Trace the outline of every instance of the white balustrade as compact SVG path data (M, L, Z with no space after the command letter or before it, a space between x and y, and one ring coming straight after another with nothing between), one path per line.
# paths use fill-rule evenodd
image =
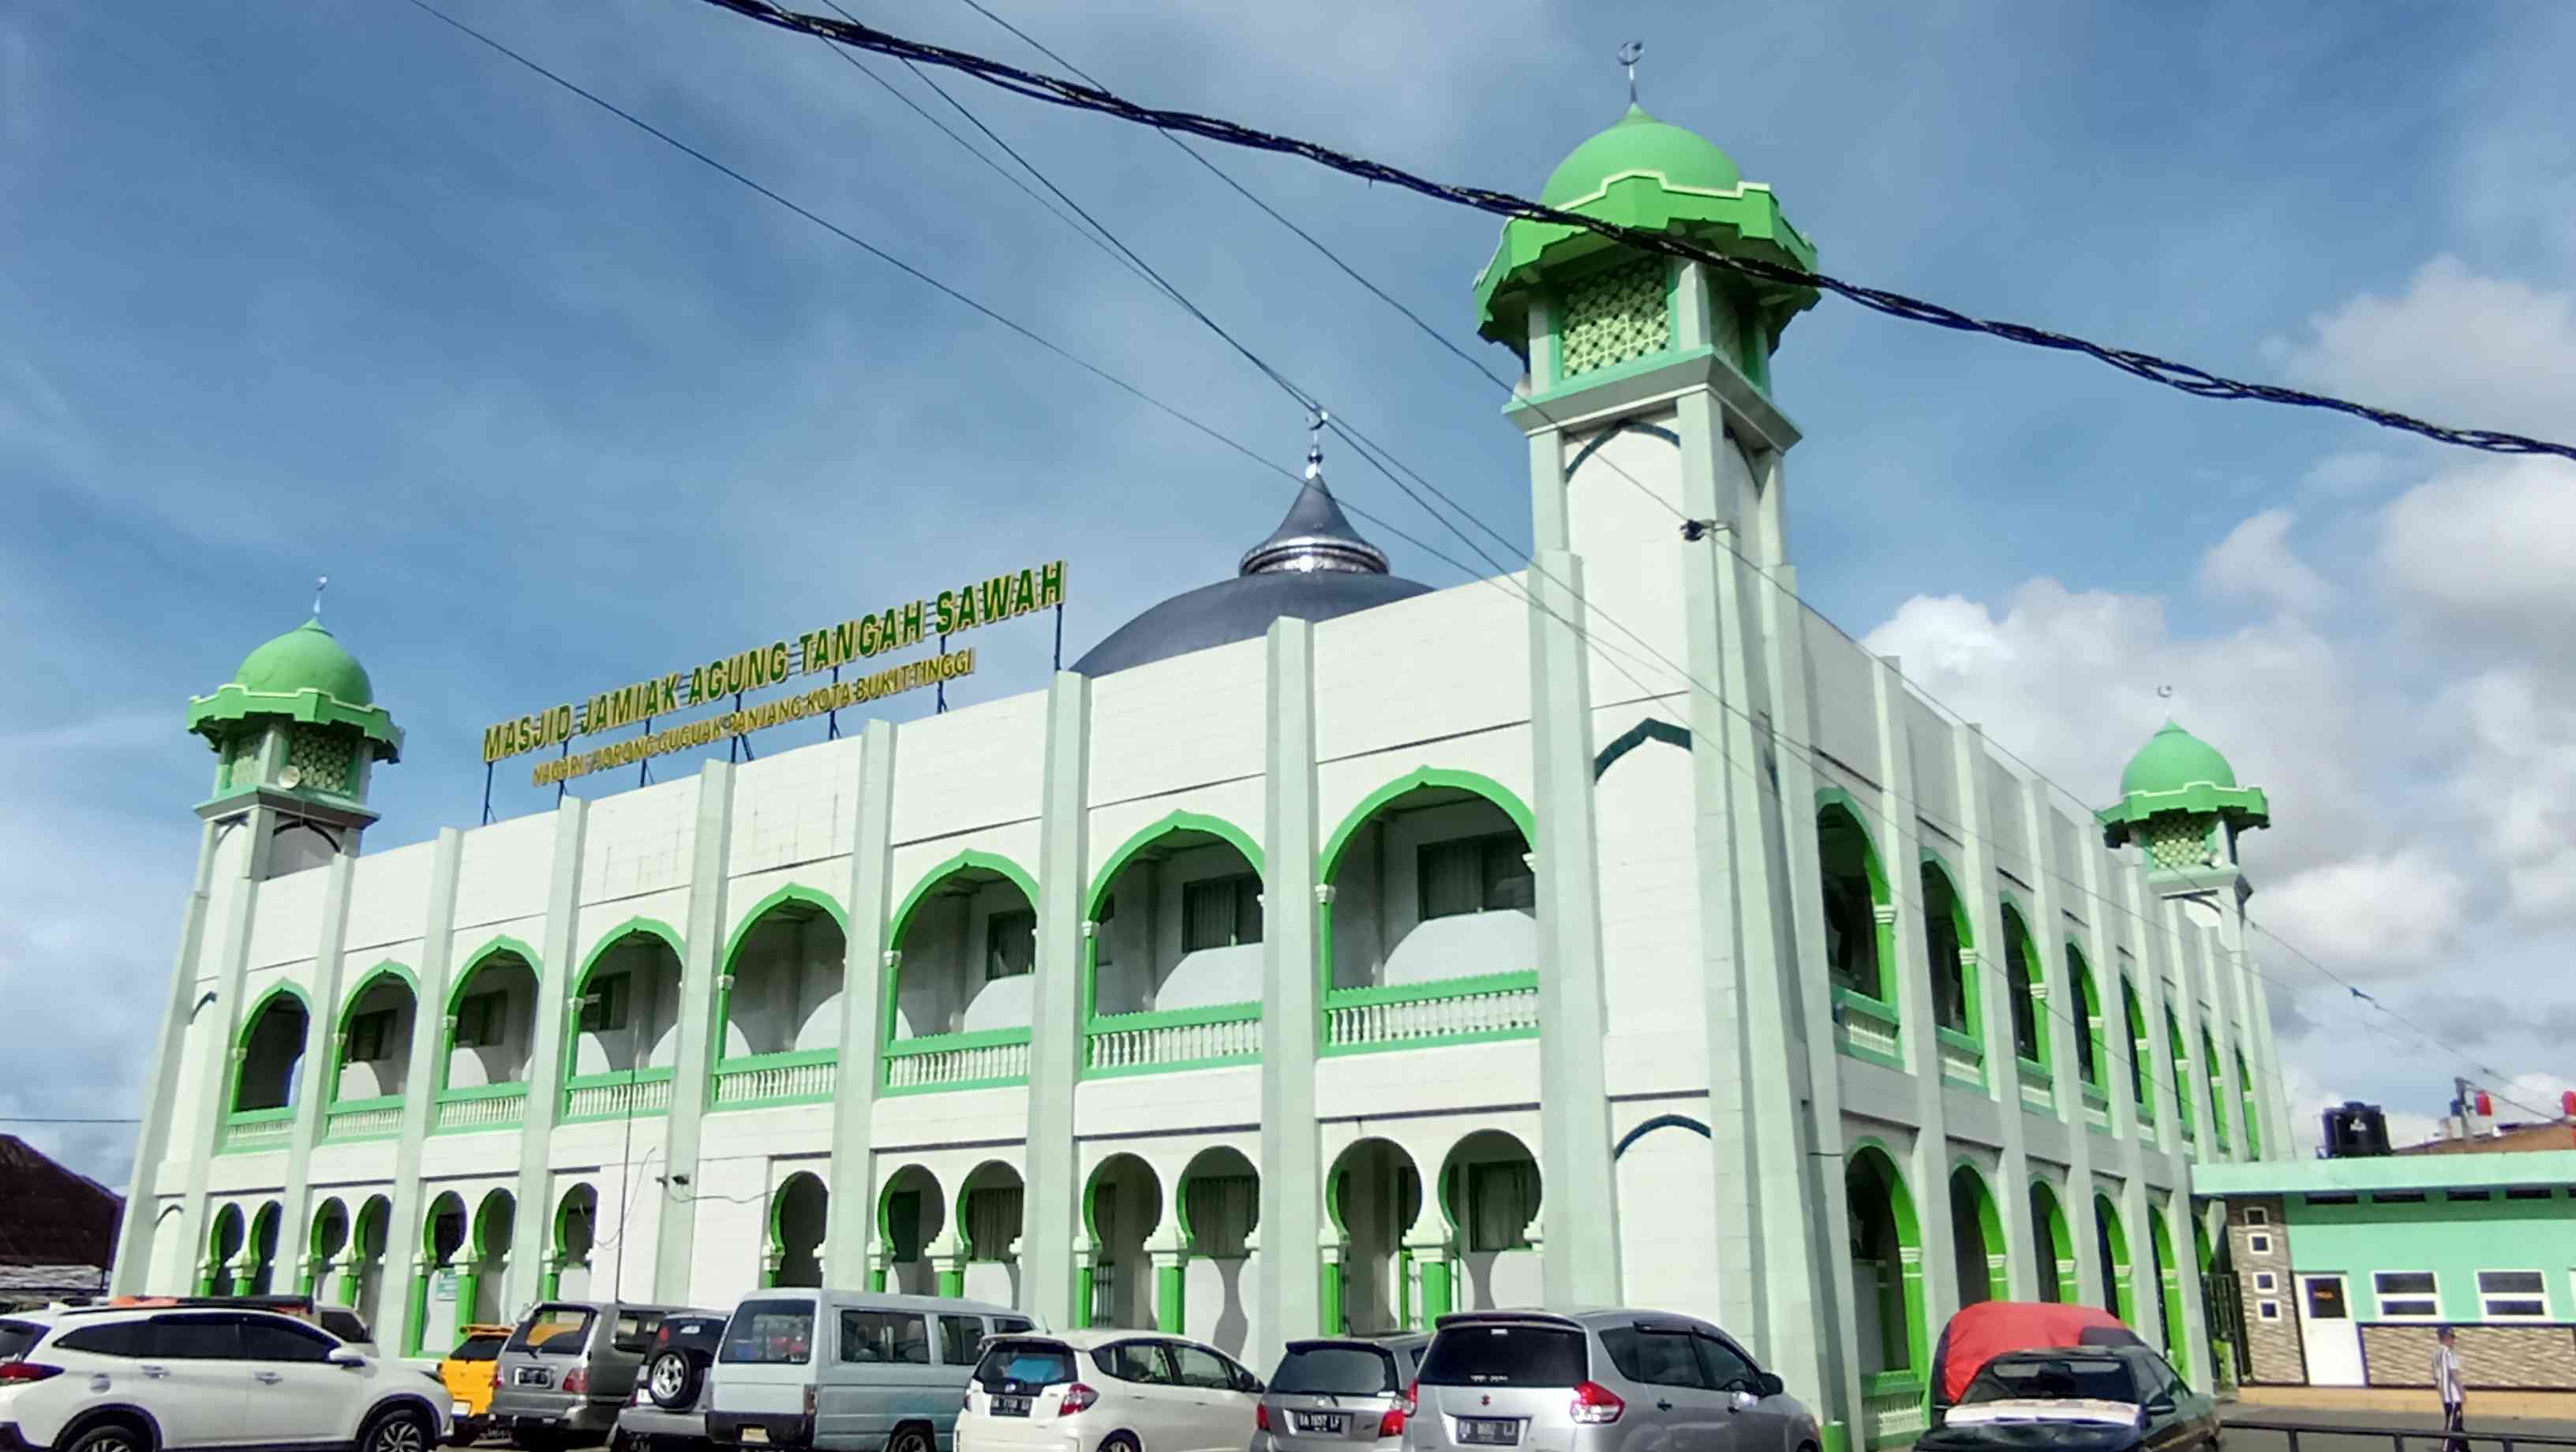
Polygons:
M1464 993L1457 996L1327 1006L1326 1046L1336 1047L1531 1031L1538 1027L1539 994L1536 985Z
M253 1150L285 1147L292 1137L293 1125L290 1118L274 1119L227 1125L224 1137L225 1148L232 1150Z
M622 1077L614 1082L573 1087L567 1095L565 1119L622 1118L632 1115L666 1113L671 1101L672 1081L667 1077L639 1081Z
M717 1108L783 1100L829 1100L833 1095L837 1064L829 1060L822 1062L719 1069L712 1102Z
M438 1104L434 1127L439 1130L490 1130L516 1126L525 1119L526 1095L522 1093L444 1100Z
M1138 1068L1257 1056L1260 1048L1260 1024L1256 1007L1247 1017L1206 1023L1120 1026L1121 1018L1149 1018L1153 1015L1121 1015L1102 1018L1089 1036L1090 1067L1097 1069Z
M1916 1383L1865 1394L1860 1418L1863 1447L1874 1448L1909 1440L1926 1429L1923 1386Z
M327 1113L326 1138L350 1138L386 1137L401 1133L403 1110L401 1104L342 1110L335 1107Z
M888 1057L888 1088L913 1088L966 1084L999 1079L1024 1078L1028 1075L1030 1050L1027 1041L938 1050Z

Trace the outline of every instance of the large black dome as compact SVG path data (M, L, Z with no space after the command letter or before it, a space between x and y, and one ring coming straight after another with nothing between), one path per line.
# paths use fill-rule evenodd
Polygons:
M1327 620L1430 592L1427 586L1390 575L1384 554L1355 532L1317 470L1310 466L1309 476L1277 530L1243 557L1238 576L1195 589L1152 606L1111 633L1076 662L1072 669L1094 677L1192 652L1262 636L1275 619Z

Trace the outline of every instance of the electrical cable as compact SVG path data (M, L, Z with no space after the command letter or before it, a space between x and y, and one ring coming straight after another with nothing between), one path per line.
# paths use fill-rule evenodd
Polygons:
M1041 346L1128 393L1253 459L1265 467L1286 477L1294 477L1275 463L1261 456L1246 446L1216 431L1211 427L1187 416L1144 393L1133 385L1108 373L1031 330L1005 317L979 302L884 251L755 181L734 168L683 142L636 116L548 69L530 60L462 22L444 14L424 0L411 0L414 5L495 51L589 101L687 154L774 202L804 217L874 256L992 320L1001 323L1008 329ZM1784 734L1776 732L1766 723L1759 721L1740 707L1725 701L1722 695L1690 675L1687 671L1663 657L1634 632L1596 608L1593 613L1601 614L1604 621L1616 627L1646 648L1647 653L1663 664L1666 669L1673 671L1692 686L1710 694L1724 707L1770 735L1776 742L1796 752L1813 763L1813 757L1807 757L1804 743L1793 741ZM1239 342L1226 334L1222 328L1179 295L1176 289L1156 275L1151 278L1179 303L1186 307L1206 325L1218 333L1231 345L1293 397L1305 398L1304 394ZM1392 533L1466 574L1473 574L1455 560L1436 550L1377 516L1356 505L1349 505L1352 511L1370 519ZM1419 505L1421 500L1387 464L1379 460L1369 447L1364 446L1364 441L1338 426L1335 431L1353 442L1360 451L1364 460L1368 461L1401 490L1414 498ZM2051 873L2084 895L2096 898L2151 928L2161 926L2151 919L2104 895L2087 888L2062 874ZM1603 644L1596 636L1558 614L1523 590L1519 592L1534 607L1565 624L1579 636L1585 638L1588 645L1597 651L1602 650ZM1499 570L1503 568L1471 540L1465 540L1464 533L1437 511L1424 504L1423 507L1463 540L1483 558ZM1632 674L1625 670L1611 653L1604 651L1604 658L1608 660L1635 684L1643 696L1651 699L1655 694ZM1442 499L1489 533L1501 539L1499 533L1444 494L1439 494ZM2056 1015L2078 1033L2086 1032L2084 1027L2075 1024L2071 1017L2060 1011ZM2281 981L2265 972L2248 958L2246 966L2269 981ZM1505 580L1488 577L1488 582L1510 591L1510 584ZM1745 770L1744 765L1726 757L1722 747L1717 747L1722 759L1726 759L1739 770ZM2115 1057L2136 1067L2130 1056L2113 1051ZM1789 595L1804 610L1813 611L1790 590ZM1420 474L1397 461L1397 465L1420 480ZM731 4L729 0L710 0L710 3L726 4L728 8L741 8ZM1152 270L1139 259L1135 259L1138 266L1150 275ZM1987 964L1989 968L1999 974L2005 971L1999 964ZM2492 1075L2495 1071L2478 1064L2482 1072ZM1755 569L1769 579L1768 572L1755 565ZM1771 579L1776 588L1787 589L1775 579ZM1429 480L1421 480L1425 485L1433 488L1435 494L1439 493L1435 486L1429 486ZM2279 941L2283 941L2266 929L2265 933ZM2314 960L2300 954L2302 959L2313 964ZM1014 153L1015 159L1020 159L1024 167L1029 164ZM1582 597L1579 592L1571 592L1579 601ZM1740 559L1745 557L1728 547ZM1541 570L1542 577L1554 579ZM1928 813L1923 813L1927 820L1933 820ZM2464 1062L2476 1063L2462 1056ZM2109 1049L2110 1045L2106 1037L2105 1048ZM1508 540L1503 540L1507 547L1511 547ZM1068 205L1072 205L1070 198L1066 198ZM1629 475L1632 484L1637 482ZM2486 1086L2494 1093L2493 1086ZM1920 804L1916 803L1917 808L1920 813ZM2507 1097L2499 1093L2496 1097ZM2518 1106L2528 1110L2529 1106ZM2438 1044L2439 1040L2430 1040ZM2507 1102L2516 1102L2508 1098ZM1082 213L1087 218L1089 213Z
M22 1115L0 1114L0 1123L59 1125L133 1125L142 1123L138 1117L97 1117Z

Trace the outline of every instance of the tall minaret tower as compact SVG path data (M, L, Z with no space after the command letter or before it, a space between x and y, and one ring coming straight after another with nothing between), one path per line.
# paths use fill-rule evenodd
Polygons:
M212 794L196 810L205 825L166 1015L146 1100L111 1288L120 1293L185 1291L206 1251L206 1169L225 1119L250 936L261 883L289 873L338 864L340 889L363 832L377 818L366 802L373 765L397 759L403 734L376 700L368 673L321 623L317 596L315 618L251 651L226 683L189 703L186 729L206 740L217 761ZM187 1166L185 1187L162 1184L162 1168L173 1159ZM322 1023L308 1021L306 1062L327 1038ZM320 1076L310 1076L300 1092L310 1097Z
M1651 1304L1656 1266L1624 1266L1618 1184L1607 1097L1605 979L1634 972L1681 973L1703 987L1704 1018L1672 1029L1703 1038L1713 1195L1709 1232L1718 1319L1756 1340L1792 1385L1824 1385L1832 1353L1815 1308L1831 1304L1825 1268L1840 1262L1838 1217L1810 1213L1811 1188L1841 1182L1815 1154L1791 895L1780 842L1813 808L1783 817L1781 773L1754 769L1778 755L1769 719L1776 700L1801 694L1774 645L1800 639L1785 542L1782 458L1799 433L1772 400L1774 354L1787 323L1817 299L1814 288L1758 282L1723 266L1668 257L1573 225L1513 219L1474 286L1480 333L1518 354L1527 371L1504 413L1528 438L1535 546L1528 575L1541 948L1541 1158L1547 1192L1545 1297L1550 1304ZM1629 109L1558 164L1541 196L1553 208L1809 272L1815 256L1766 185L1748 181L1718 146L1636 105L1632 47ZM1648 869L1692 884L1693 928L1681 944L1605 963L1603 894ZM1651 831L1637 812L1604 817L1595 802L1639 778L1595 786L1597 735L1616 734L1642 711L1688 741L1689 763L1620 768L1660 772ZM1596 734L1595 702L1634 702Z
M2223 1063L2199 1066L2201 1074L2229 1085L2253 1132L2249 1150L2262 1159L2292 1155L2286 1103L2262 975L2254 970L2245 905L2254 891L2239 862L2239 839L2245 831L2269 827L2268 800L2260 788L2239 785L2232 766L2216 748L2169 720L2134 754L2122 773L2120 802L2097 812L2109 846L2137 845L2144 857L2150 882L2167 900L2181 903L2196 919L2215 927L2229 959L2230 984L2245 1042L2222 1045Z

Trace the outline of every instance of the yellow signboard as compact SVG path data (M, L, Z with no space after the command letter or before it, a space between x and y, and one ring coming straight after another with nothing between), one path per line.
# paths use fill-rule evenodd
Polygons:
M585 753L571 753L535 768L540 785L691 747L969 674L974 669L973 651L947 652L752 708L741 707L741 695L922 643L1059 606L1064 597L1065 563L1061 561L993 576L865 615L569 702L495 723L484 732L483 753L486 764L569 742L577 737L644 723L732 697L735 710Z

